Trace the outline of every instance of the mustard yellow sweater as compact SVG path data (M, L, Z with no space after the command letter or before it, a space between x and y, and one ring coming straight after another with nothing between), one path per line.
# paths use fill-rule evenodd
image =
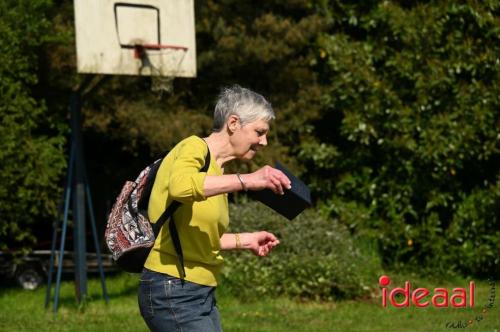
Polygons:
M218 280L223 259L220 253L220 239L229 224L227 193L206 198L203 189L205 177L209 175L221 175L224 174L212 156L208 172L198 172L204 164L208 147L202 139L196 136L191 136L178 143L164 159L158 171L149 202L148 211L150 219L153 223L160 217L167 205L176 200L183 203L174 214L174 218L177 228L183 252L186 276L185 280L204 285L216 286ZM178 277L180 267L169 231L168 220L162 228L145 264L148 269Z

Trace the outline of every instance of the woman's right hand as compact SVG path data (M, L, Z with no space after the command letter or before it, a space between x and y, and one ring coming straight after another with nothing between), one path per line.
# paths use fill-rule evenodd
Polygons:
M284 188L291 189L291 182L285 174L281 171L270 166L267 165L252 173L248 174L242 174L242 178L246 185L249 190L257 190L268 189L272 190L276 194L284 195Z
M277 246L280 242L274 234L264 231L248 233L241 233L241 244L243 249L248 249L252 251L256 255L262 257L266 256L270 253L273 248Z

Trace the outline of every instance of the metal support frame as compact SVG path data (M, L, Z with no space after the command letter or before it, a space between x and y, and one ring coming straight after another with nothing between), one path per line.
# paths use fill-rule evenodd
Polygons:
M75 291L77 302L82 303L87 298L87 269L86 222L86 208L89 213L91 227L97 258L104 301L109 302L101 256L90 189L85 166L81 128L81 107L84 97L105 81L101 75L97 82L86 91L94 79L95 75L88 75L80 87L72 92L69 105L71 117L71 145L66 184L63 198L64 206L59 252L56 251L58 229L60 225L60 218L54 224L50 263L48 275L48 282L45 303L45 307L48 308L51 296L52 281L57 254L57 273L56 277L53 312L57 313L59 303L61 279L68 223L69 208L71 200L73 205L72 214L73 218L74 246L75 278Z

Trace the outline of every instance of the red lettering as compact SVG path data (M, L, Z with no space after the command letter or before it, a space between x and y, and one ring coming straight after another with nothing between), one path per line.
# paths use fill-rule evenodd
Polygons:
M475 285L474 281L471 281L469 284L469 288L470 304L469 302L470 308L474 308L475 302Z
M431 293L429 289L425 288L417 288L412 293L410 281L406 281L404 288L400 287L397 287L391 290L387 288L391 281L389 277L384 275L380 277L379 284L382 288L382 306L387 308L387 298L389 295L389 299L393 307L399 308L408 307L410 306L410 300L416 306L420 308L427 307L432 303L433 306L437 308L444 308L448 307L450 302L452 307L459 308L463 308L467 307L467 288L453 288L451 298L448 297L449 291L445 288L435 288L430 301L425 298ZM469 281L469 304L472 309L475 304L475 285L474 281ZM395 299L399 296L403 296L403 300L399 302Z
M418 307L426 307L429 305L429 301L427 301L420 303L419 302L422 298L426 297L430 293L428 289L424 288L418 288L414 290L412 294L412 302Z
M453 294L450 299L451 305L454 307L466 307L466 290L463 288L454 288L453 290ZM457 299L459 299L462 301L458 302L457 303Z
M387 290L388 289L384 288L382 290L382 303L383 307L386 307L387 305Z
M390 294L390 300L393 306L397 308L405 307L409 307L410 293L410 282L406 281L405 284L405 288L398 287L393 289ZM396 303L395 296L398 294L403 294L404 296L404 301L400 303Z
M449 307L448 306L448 291L444 288L437 288L434 290L435 294L432 298L432 304L437 308ZM439 299L440 297L443 301L442 302L438 302L437 299Z
M391 281L389 277L385 275L384 275L379 278L379 285L383 287L382 290L382 303L383 307L386 307L387 305L387 289L385 288L384 287L389 285Z

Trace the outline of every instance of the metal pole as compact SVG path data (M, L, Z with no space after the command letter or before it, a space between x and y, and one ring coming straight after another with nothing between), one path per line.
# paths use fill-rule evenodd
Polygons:
M104 299L107 304L110 302L108 297L102 260L100 248L99 241L97 234L96 224L92 200L90 188L87 176L86 168L84 162L82 162L83 173L86 193L87 197L87 203L90 214L91 227L93 236L97 259L101 282L101 285ZM90 94L101 86L104 82L108 80L110 76L99 76L96 83L84 92L81 88L82 94L82 98ZM90 79L87 85L90 85Z
M47 279L47 285L45 301L45 308L49 308L48 307L50 301L51 293L51 286L53 274L54 262L55 250L57 243L57 230L59 223L59 215L57 219L53 224L53 228L54 228L53 232L51 249L51 253L48 274ZM65 196L66 192L64 192L63 196Z
M102 261L99 242L98 238L92 202L90 189L87 183L86 187L88 207L90 211L91 225L96 253L101 282L102 292L103 292L103 296L107 304L109 303L109 300L106 287L104 271Z
M74 238L75 283L75 287L77 302L80 303L86 298L87 292L87 282L86 241L85 218L85 193L83 148L81 130L81 97L78 91L72 92L70 105L71 111L71 125L76 149L75 162L74 194L73 199Z
M57 263L58 267L56 279L55 293L54 298L54 306L53 310L56 314L58 307L60 291L60 286L62 270L64 255L66 235L67 226L70 200L71 196L71 192L73 172L74 162L69 163L69 173L68 178L71 180L68 182L65 202L63 222L59 255L59 258ZM74 156L74 152L76 148L74 143L72 143L71 150L71 156ZM69 159L74 161L74 157Z
M58 229L60 222L60 217L66 218L67 212L67 207L69 203L70 198L70 194L72 182L72 167L74 160L74 149L72 144L70 151L70 158L68 166L68 174L65 188L63 196L64 208L64 212L59 214L58 218L54 223L54 228L52 241L50 261L49 268L48 276L47 289L45 303L45 308L47 308L50 302L52 278L54 273L54 260L56 253L57 239L57 235Z
M86 210L85 198L87 198L88 209L90 210L91 224L95 243L99 266L104 297L107 303L109 301L105 284L104 273L101 257L89 187L86 174L84 157L83 152L83 142L81 130L81 108L83 95L87 95L104 82L106 77L99 77L99 80L92 87L91 84L96 75L87 75L79 87L73 91L71 95L69 108L71 116L71 131L72 129L70 160L68 172L68 182L66 186L63 222L56 280L54 300L54 313L57 312L59 302L61 277L64 258L66 234L68 223L69 204L71 199L73 204L72 214L73 218L74 243L75 283L75 290L77 302L80 303L86 299L87 295L87 250L86 245L85 214ZM53 260L55 256L56 241L53 240L48 286L46 301L46 308L50 299L52 275L54 266ZM55 226L54 235L57 239L57 223Z

